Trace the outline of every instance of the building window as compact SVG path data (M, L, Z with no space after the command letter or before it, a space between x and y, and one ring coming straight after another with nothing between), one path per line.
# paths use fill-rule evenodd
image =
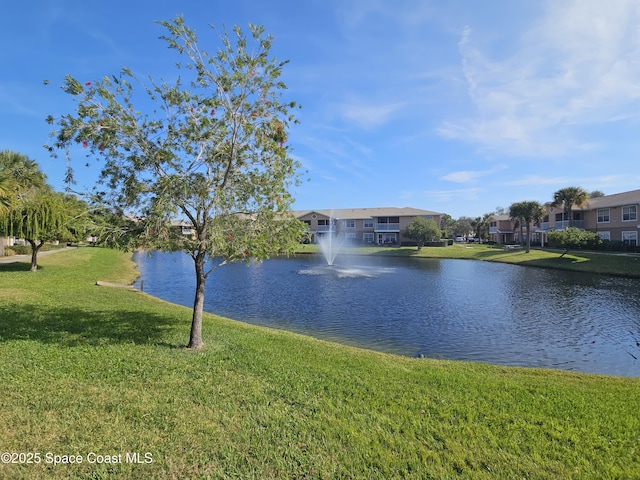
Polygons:
M597 212L597 223L609 223L610 221L610 211L609 207L604 209L598 209Z
M363 236L363 242L366 243L374 243L374 233L364 233Z
M363 228L374 228L374 220L372 219L364 219L363 222Z
M611 240L611 236L609 231L600 231L596 233L601 240L605 240L607 241Z
M630 206L626 206L622 207L622 221L637 221L637 207L636 205L632 205Z
M622 241L625 245L632 246L638 246L638 232L636 231L623 231L622 234Z
M384 233L386 234L382 234L381 243L384 244L395 244L397 240L396 234L394 233Z
M355 220L351 219L352 220L345 220L345 227L348 228L355 228Z

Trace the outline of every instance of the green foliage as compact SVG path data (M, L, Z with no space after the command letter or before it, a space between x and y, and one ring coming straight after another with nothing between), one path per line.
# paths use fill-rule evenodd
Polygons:
M440 222L440 228L442 232L442 238L452 237L455 224L455 220L448 214L442 214Z
M526 253L530 253L531 237L531 227L533 223L538 223L542 218L544 214L544 208L539 202L533 201L523 201L514 203L510 206L509 213L510 217L519 221L521 232L524 225L526 227L527 235Z
M77 143L87 149L89 162L101 161L101 180L94 196L100 219L99 240L112 245L186 251L194 259L197 279L196 297L212 269L225 263L253 258L260 260L276 253L291 251L304 234L304 225L289 213L293 199L290 189L299 183L299 163L290 156L291 149L287 144L289 126L297 122L291 112L296 103L283 100L282 93L286 87L279 78L285 63L270 55L272 40L261 27L249 25L249 39L238 26L222 34L220 47L214 55L200 48L195 32L186 26L181 16L169 22L159 22L168 32L162 39L182 56L184 63L178 63L180 75L173 84L151 80L144 82L125 67L119 74L84 83L67 75L63 88L76 102L75 113L48 120L56 125L48 150L55 156L62 150L71 166L69 148ZM194 235L183 235L170 225L178 217L193 226ZM153 107L145 113L136 108L145 98ZM197 305L194 309L194 325L203 312ZM122 216L109 229L107 219L114 220L116 216ZM69 181L74 181L71 168L67 174ZM212 258L219 261L205 266Z
M564 249L566 254L569 250L584 249L596 249L602 242L599 236L595 233L581 230L574 227L568 227L562 231L552 231L548 233L548 237L549 241L558 246Z
M569 226L573 226L572 206L581 207L588 200L589 195L582 187L571 186L559 190L554 193L552 206L562 206L564 210L565 216L569 222Z
M453 226L453 232L454 236L459 236L466 237L471 233L475 231L474 226L474 219L469 217L463 216L456 220Z
M0 224L0 231L7 235L43 242L50 240L58 239L65 226L67 215L61 194L46 189L42 189L34 192L7 213Z
M46 184L46 176L40 171L36 162L21 154L8 150L0 151L0 216L6 213L22 199L25 195L29 195L34 189L43 188Z
M31 246L32 260L32 270L37 270L37 254L45 242L52 240L77 241L82 239L87 230L87 205L74 196L55 192L45 183L46 176L39 170L37 163L15 152L3 151L0 155L0 217L0 235L13 236L26 239ZM2 203L2 195L6 199Z
M440 239L442 233L435 222L435 221L418 217L410 223L402 234L407 238L417 241L418 250L424 246L425 242L435 241Z
M47 479L75 478L162 479L172 478L349 479L491 479L638 478L639 385L640 379L392 356L322 341L287 332L239 323L211 315L205 315L207 348L194 352L177 349L187 332L187 309L136 292L95 286L95 279L130 283L137 274L127 254L100 248L82 248L45 257L43 270L35 278L20 271L20 265L0 265L0 433L4 451L84 455L84 463L54 466L44 463L0 465L0 478ZM98 464L85 461L88 453L114 454L150 451L153 463ZM476 247L432 250L444 253L473 252ZM495 249L494 253L532 259L522 252L508 253Z

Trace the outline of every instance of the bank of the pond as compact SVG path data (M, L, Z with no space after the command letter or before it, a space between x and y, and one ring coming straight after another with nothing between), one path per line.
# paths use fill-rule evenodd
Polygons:
M136 291L96 286L96 280L128 284L137 274L126 254L97 248L84 248L42 258L42 268L34 274L22 263L0 265L0 444L2 452L16 452L0 465L0 478L564 478L636 478L640 467L639 379L623 378L399 357L329 343L294 334L243 324L207 314L204 319L205 349L195 352L182 348L188 338L190 311Z
M418 258L466 259L507 263L535 267L576 271L636 278L640 278L640 254L633 254L571 251L563 256L562 251L556 250L532 248L528 254L523 250L504 250L501 245L471 244L453 244L447 247L423 247L420 251L415 247L342 247L342 253L353 255L398 256ZM298 253L320 253L317 245L301 245Z

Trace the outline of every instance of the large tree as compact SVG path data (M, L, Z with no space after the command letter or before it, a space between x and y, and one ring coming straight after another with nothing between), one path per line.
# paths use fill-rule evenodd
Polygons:
M421 217L418 217L410 223L407 226L403 234L407 238L414 240L416 240L418 249L419 250L423 247L425 242L431 241L435 241L441 238L442 233L435 221L426 219Z
M443 238L447 238L453 236L453 231L455 227L455 220L448 214L443 214L440 219L440 224L439 226L441 230Z
M583 188L574 186L569 186L554 192L552 206L562 206L563 208L565 218L568 218L568 226L573 226L573 218L572 209L574 206L580 208L588 200L589 195Z
M453 228L453 232L455 236L468 237L469 233L474 232L474 219L466 216L462 216L455 221Z
M44 187L46 183L46 177L40 170L37 163L26 156L19 153L8 150L2 150L0 153L0 217L6 214L20 202L33 193L34 190ZM0 256L4 256L4 237L0 236Z
M31 265L30 270L34 273L37 269L37 256L43 246L47 241L56 240L65 240L70 239L69 225L73 221L70 212L74 205L66 195L54 191L47 187L43 187L32 191L10 207L7 213L0 217L0 232L12 236L23 238L31 245Z
M119 222L118 234L109 237L121 245L186 251L194 261L196 284L189 348L202 347L202 319L206 279L215 268L228 262L267 258L271 254L292 251L304 232L304 225L293 217L290 208L293 199L289 189L298 182L300 165L291 157L287 139L289 125L296 121L290 111L297 105L283 100L284 83L279 79L285 63L270 54L272 40L261 27L249 25L249 37L238 26L221 34L222 45L211 55L200 47L195 32L178 17L168 22L159 22L168 32L162 39L183 58L177 65L180 74L173 83L140 80L126 67L117 75L107 76L97 81L82 81L67 75L63 89L77 101L75 113L48 120L57 125L51 152L64 151L70 163L69 147L78 143L87 149L90 158L101 162L101 184L107 188L95 194L103 206L116 215L129 214L129 222ZM182 218L193 227L194 236L182 235L171 228L170 220Z
M513 218L518 218L522 229L523 223L526 228L526 235L527 239L526 244L526 253L530 253L531 239L531 230L532 224L538 223L544 214L544 208L539 202L533 201L524 201L515 203L510 206L509 214Z

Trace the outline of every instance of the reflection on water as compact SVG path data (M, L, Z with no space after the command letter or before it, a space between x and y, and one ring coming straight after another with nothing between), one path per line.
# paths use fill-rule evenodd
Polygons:
M320 258L307 255L288 259L274 259L248 267L243 264L227 265L215 271L208 279L205 306L206 311L248 322L309 334L317 337L402 355L477 361L508 365L535 366L640 377L640 280L540 269L478 261L365 257L339 258L331 268ZM192 306L195 285L192 260L184 254L155 253L136 256L146 292L179 304Z

